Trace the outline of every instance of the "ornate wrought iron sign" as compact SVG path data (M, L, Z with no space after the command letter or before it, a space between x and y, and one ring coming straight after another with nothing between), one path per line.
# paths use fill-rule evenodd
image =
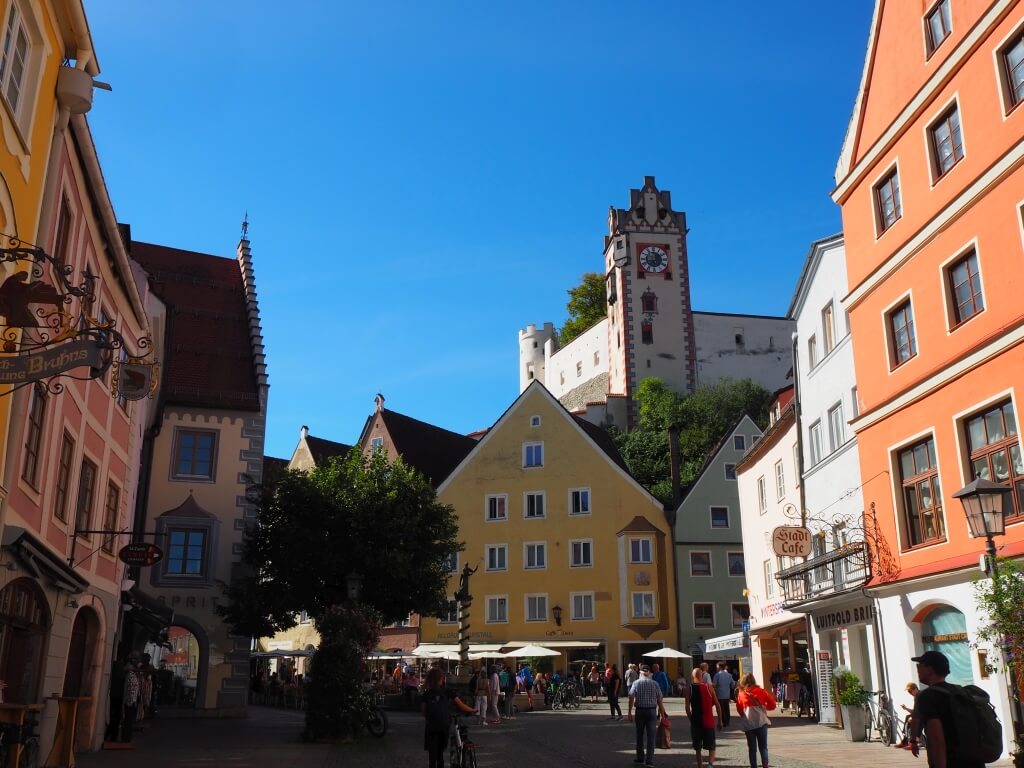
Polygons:
M76 284L71 266L48 254L43 249L4 235L0 249L0 265L12 264L13 269L0 285L0 384L12 384L14 389L33 382L44 382L48 390L56 394L64 389L59 376L83 380L102 376L112 364L116 350L123 350L118 366L115 393L127 399L137 399L154 394L158 365L141 357L130 355L125 348L125 339L115 327L115 321L97 315L94 308L96 276L85 270ZM138 341L140 351L149 347L150 339L144 338ZM71 371L87 368L86 376L72 376Z

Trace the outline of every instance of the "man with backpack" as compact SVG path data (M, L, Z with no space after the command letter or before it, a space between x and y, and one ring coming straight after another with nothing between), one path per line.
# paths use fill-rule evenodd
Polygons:
M950 670L948 658L939 651L930 650L910 660L916 662L920 681L928 687L921 691L915 699L911 741L914 757L919 755L918 737L923 732L927 739L928 768L984 768L985 764L998 760L1002 752L1002 729L989 700L989 695L975 685L959 686L945 682Z

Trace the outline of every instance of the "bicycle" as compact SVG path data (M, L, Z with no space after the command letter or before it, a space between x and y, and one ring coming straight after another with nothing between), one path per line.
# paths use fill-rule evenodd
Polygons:
M366 728L370 735L379 738L383 737L386 733L388 728L388 720L386 714L377 704L373 704L369 709L365 722Z
M893 716L889 710L890 702L884 691L865 691L868 697L863 706L865 714L865 741L870 742L873 729L878 731L879 739L885 746L892 745L893 735L896 730L893 721ZM873 697L877 695L879 699L877 706Z
M475 745L468 737L468 726L460 724L458 716L452 714L451 719L449 746L449 768L477 768L477 763L475 751Z
M18 761L14 764L14 768L40 768L40 751L38 735L35 731L36 723L34 719L25 721L20 727L13 723L0 722L0 766L8 766L10 747L20 745L21 749Z

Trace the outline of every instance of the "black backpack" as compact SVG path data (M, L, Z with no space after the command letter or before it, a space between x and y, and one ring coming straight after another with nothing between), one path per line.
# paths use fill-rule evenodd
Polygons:
M990 701L989 695L981 688L973 685L960 686L947 683L948 687L935 686L936 689L950 696L950 713L957 744L957 754L961 759L973 762L991 763L996 761L1001 757L1003 749L1002 726Z

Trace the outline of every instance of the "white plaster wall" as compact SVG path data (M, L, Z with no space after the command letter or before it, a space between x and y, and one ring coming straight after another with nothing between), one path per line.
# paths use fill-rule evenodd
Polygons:
M565 346L549 356L545 363L544 385L557 399L566 393L609 370L608 359L608 333L609 323L607 319L599 322ZM577 376L577 363L581 363L581 374ZM598 359L595 364L594 353L598 353Z
M749 378L772 392L787 385L786 375L791 367L791 338L794 328L793 320L782 317L765 317L694 312L693 316L696 350L698 385L711 384L722 378L740 379ZM743 345L738 345L735 339L738 333L743 335Z

